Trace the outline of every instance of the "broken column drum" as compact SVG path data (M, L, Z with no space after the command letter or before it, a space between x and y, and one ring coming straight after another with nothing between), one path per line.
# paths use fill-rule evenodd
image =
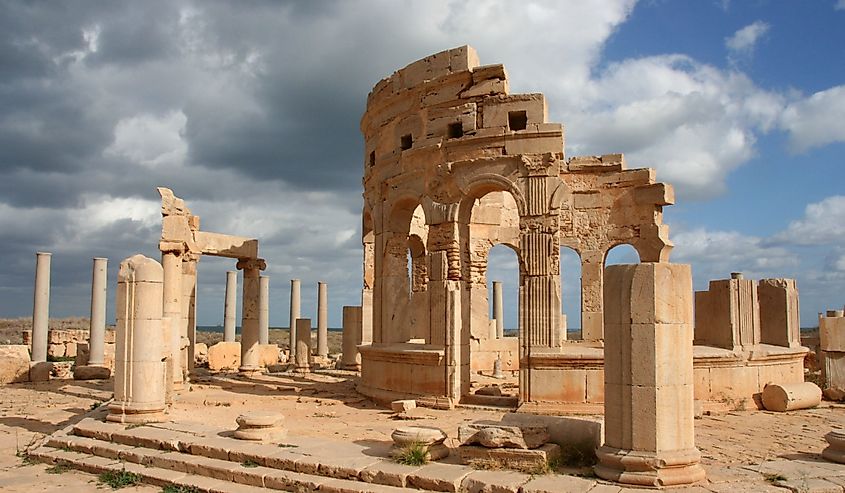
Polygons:
M116 300L116 313L117 323L114 392L114 402L108 406L110 412L106 420L127 423L141 423L162 421L165 404L164 362L161 357L164 344L162 330L163 284L164 278L162 266L154 260L140 255L136 255L125 260L120 264Z
M364 137L364 193L363 226L365 293L372 293L372 308L364 313L365 327L372 323L372 343L361 346L362 374L359 391L382 401L425 397L443 405L453 405L470 392L470 375L480 352L487 351L483 370L490 371L497 353L507 349L520 376L519 401L557 401L562 387L556 380L566 336L561 328L560 247L573 248L582 258L582 318L586 342L598 347L603 336L602 307L603 260L607 251L622 242L634 246L643 262L669 261L668 227L662 223L662 207L674 202L672 187L656 181L653 169L626 169L622 154L565 158L563 125L548 122L546 101L542 94L510 94L507 73L502 65L481 66L474 48L463 46L418 60L377 83L369 95L361 126ZM500 243L515 251L519 267L519 337L491 339L487 265L489 250Z

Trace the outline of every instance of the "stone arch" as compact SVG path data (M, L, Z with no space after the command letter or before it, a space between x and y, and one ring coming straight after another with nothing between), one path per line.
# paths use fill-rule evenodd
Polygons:
M626 251L623 258L624 263L640 263L641 255L636 246L632 243L622 241L613 243L604 253L603 258L603 265L606 266L610 253L616 248L618 253L621 246ZM634 259L629 259L630 253L636 253L636 261L631 261Z
M462 189L464 196L459 207L459 220L463 223L468 222L472 211L472 205L475 200L493 191L509 192L516 203L518 212L520 217L526 215L527 211L527 203L524 194L518 185L513 181L504 176L491 173L481 173L469 177L464 180L464 185Z

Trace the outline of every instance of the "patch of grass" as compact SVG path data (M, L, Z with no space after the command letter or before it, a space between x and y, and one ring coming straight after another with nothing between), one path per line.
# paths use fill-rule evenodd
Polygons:
M200 490L193 486L181 485L167 485L162 489L162 493L200 493Z
M764 474L764 479L768 482L773 484L779 481L786 481L787 479L786 477L780 474Z
M241 466L247 468L251 468L258 467L260 464L250 459L248 459L241 463Z
M283 448L294 448L298 447L298 445L282 443L278 444L278 447Z
M71 469L70 465L60 463L46 469L47 474L61 474Z
M133 486L140 484L142 479L140 475L124 470L117 471L108 471L101 474L98 477L99 482L109 486L113 489L118 489L126 487Z
M395 456L395 461L401 464L413 466L418 466L423 465L429 462L429 456L426 446L420 442L412 442L399 449Z
M31 457L28 450L25 449L16 451L16 455L21 461L21 465L26 466L31 465L37 463L37 461Z
M590 450L591 446L588 444L575 445L577 444L568 444L561 447L561 453L559 457L550 461L549 466L553 471L561 467L577 467L577 468L594 466L596 462L596 458L594 454L590 454L584 451Z
M94 410L98 408L102 403L98 401L98 402L93 402L89 408L90 410Z
M132 423L134 424L129 424L125 426L125 430L129 430L141 427L146 425L146 423Z

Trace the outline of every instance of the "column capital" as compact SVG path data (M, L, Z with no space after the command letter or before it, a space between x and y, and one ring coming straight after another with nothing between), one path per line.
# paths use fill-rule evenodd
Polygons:
M254 258L252 259L239 259L236 265L238 270L266 270L266 263L264 259L258 258Z

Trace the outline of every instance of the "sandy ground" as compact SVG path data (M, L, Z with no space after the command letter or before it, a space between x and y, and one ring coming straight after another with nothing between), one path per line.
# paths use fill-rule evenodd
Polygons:
M268 375L245 380L235 375L214 377L199 375L186 391L181 392L169 413L172 420L183 421L195 420L199 409L205 423L226 429L235 428L235 418L244 411L262 409L284 413L290 434L353 441L379 448L387 447L392 430L404 424L437 426L454 438L459 423L482 419L501 419L502 411L459 409L452 411L418 409L412 421L396 421L390 412L373 404L354 391L355 376L345 372L331 372L306 376ZM50 475L43 464L28 465L16 454L41 437L77 421L91 409L111 396L111 382L81 382L55 380L47 383L6 385L0 392L0 491L89 491L97 489L97 477L73 471ZM777 458L815 460L825 445L823 435L832 429L845 429L845 406L825 403L820 408L786 413L742 411L704 417L696 420L697 444L703 455L703 463L711 475L749 474L739 467ZM122 491L161 491L157 488L144 486Z

